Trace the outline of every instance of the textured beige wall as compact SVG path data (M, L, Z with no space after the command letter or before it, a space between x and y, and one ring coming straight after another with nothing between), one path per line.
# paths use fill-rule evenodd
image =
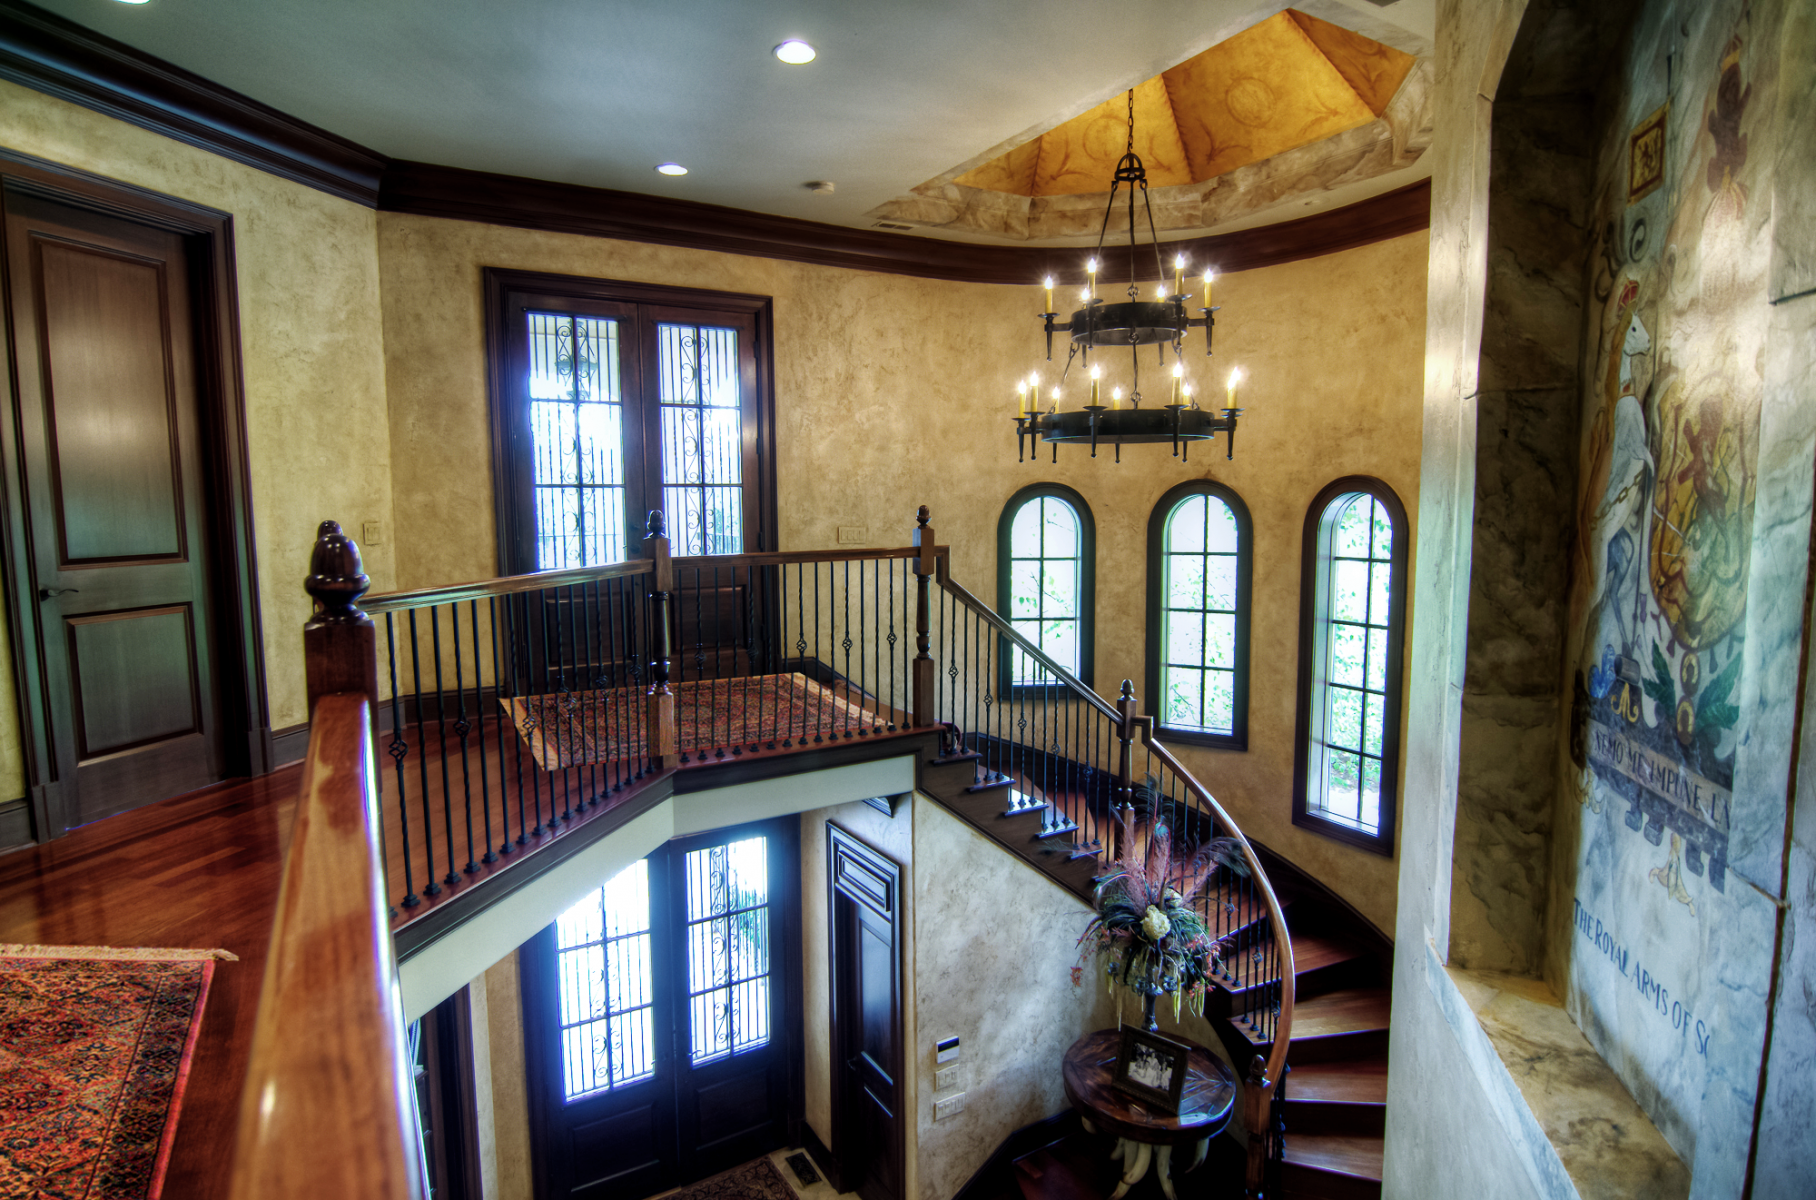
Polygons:
M8 148L227 212L232 215L254 524L271 724L278 729L305 720L300 630L310 607L301 587L317 522L332 516L356 532L367 519L391 524L391 480L374 211L10 83L0 82L0 143ZM370 547L365 565L379 591L393 586L390 545Z
M524 1041L518 955L514 952L489 968L483 975L486 1004L490 1079L489 1085L490 1111L479 1115L481 1124L490 1123L496 1185L496 1191L487 1190L486 1200L531 1200L533 1193Z
M1077 488L1092 506L1098 530L1097 690L1112 696L1123 677L1142 683L1146 524L1155 501L1182 479L1214 477L1239 491L1254 514L1256 555L1249 752L1184 751L1186 761L1249 831L1328 882L1384 929L1393 928L1395 863L1290 825L1301 531L1308 502L1330 479L1358 472L1384 478L1416 514L1424 315L1425 235L1412 235L1323 258L1230 275L1219 281L1218 376L1240 363L1249 375L1236 461L1202 453L1183 463L1161 447L1131 448L1122 464L1063 449L1058 464L1015 464L1010 419L1014 380L1039 362L1038 289L947 283L389 213L378 216L401 586L431 586L494 573L480 272L485 265L762 294L774 297L780 541L784 550L832 546L840 525L867 526L871 545L905 545L918 503L931 504L938 537L953 546L955 578L986 598L994 594L995 526L1005 500L1023 484L1051 478Z

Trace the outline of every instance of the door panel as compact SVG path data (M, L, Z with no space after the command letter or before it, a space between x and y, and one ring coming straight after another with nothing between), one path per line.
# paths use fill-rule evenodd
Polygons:
M190 302L192 271L189 247L180 234L9 191L6 198L6 240L19 400L18 425L29 538L31 588L39 593L47 726L53 761L45 774L61 786L65 829L206 785L224 777L206 523L207 481Z
M201 730L191 608L187 604L154 609L71 617L67 622L79 755L88 759Z
M49 440L63 565L183 556L183 530L170 323L163 300L170 291L162 263L41 238L37 246L46 365Z
M831 890L833 1088L833 1154L838 1164L841 1185L868 1200L902 1200L905 1146L900 1081L902 1068L900 943L899 938L900 871L895 864L830 824L828 828Z

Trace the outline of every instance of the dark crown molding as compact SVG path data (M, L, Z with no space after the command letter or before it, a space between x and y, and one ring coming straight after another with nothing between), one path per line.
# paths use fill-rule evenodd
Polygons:
M386 211L700 249L843 268L965 282L1032 285L1048 274L1065 284L1083 282L1081 252L1076 248L981 245L833 225L681 200L392 159L20 0L0 0L0 76L301 184ZM1428 228L1430 181L1421 182L1339 209L1248 230L1166 243L1167 248L1226 273L1324 255ZM1111 256L1102 283L1124 282L1113 274L1121 256Z
M21 84L279 176L369 206L375 206L387 157L23 1L0 0L0 77Z

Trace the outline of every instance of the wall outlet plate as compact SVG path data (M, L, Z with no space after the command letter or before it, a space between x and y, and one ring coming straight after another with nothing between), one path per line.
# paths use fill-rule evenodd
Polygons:
M361 544L368 546L375 546L382 543L382 521L366 521L362 523Z
M966 1093L959 1093L953 1096L936 1101L934 1108L934 1117L936 1121L943 1120L963 1112L965 1108Z
M868 539L867 525L839 525L837 529L837 543L843 545L864 545Z
M936 1090L944 1090L958 1086L960 1068L956 1066L950 1066L936 1071L935 1086Z

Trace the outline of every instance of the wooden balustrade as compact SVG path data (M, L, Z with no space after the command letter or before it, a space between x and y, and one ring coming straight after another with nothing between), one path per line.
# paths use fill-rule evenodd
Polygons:
M233 1200L290 1200L307 1196L347 1197L351 1200L420 1200L422 1179L410 1076L382 885L373 756L371 702L376 676L371 622L356 607L368 585L355 548L332 522L323 524L307 586L319 608L304 632L312 735L280 891L241 1107L230 1187Z
M630 562L392 594L366 603L385 618L390 666L388 753L395 759L400 809L404 800L404 762L414 752L422 771L420 836L429 839L424 897L483 876L475 844L469 739L478 743L478 791L487 867L530 839L550 836L603 795L689 761L677 724L676 640L688 627L678 598L692 597L693 639L705 638L701 598L710 596L714 637L724 592L746 593L736 604L776 603L762 649L731 653L731 676L807 671L847 700L868 703L876 731L945 725L1007 757L1012 778L1060 777L1050 800L1067 796L1080 821L1097 820L1112 840L1100 853L1113 858L1138 793L1154 803L1152 783L1137 785L1137 747L1178 786L1160 787L1175 816L1186 810L1238 841L1251 882L1241 936L1266 938L1260 967L1245 967L1258 1029L1272 1030L1270 1054L1255 1057L1244 1099L1251 1191L1266 1167L1275 1092L1283 1072L1293 1008L1293 954L1278 900L1250 843L1206 788L1154 736L1128 681L1112 705L1046 655L1007 620L949 577L950 548L937 544L926 506L919 508L912 546L874 551L770 552L675 559L659 512L651 512L644 557ZM421 1181L382 885L372 709L379 691L375 627L358 604L368 585L356 549L332 522L323 523L307 585L318 611L304 632L313 733L244 1101L233 1180L235 1200L311 1193L390 1199L417 1196ZM531 763L528 780L547 779L547 818L535 796L535 829L526 828L524 742L560 735L526 708L500 712L558 691L566 705L618 703L608 697L633 696L636 725L612 735L640 738L645 756L621 779L614 767L576 809L568 790L572 771ZM878 588L889 564L889 651L873 610L867 635L875 641L867 679L852 674L850 613L821 617L819 590L859 601L858 634L865 637L864 587ZM506 801L506 732L516 746L516 837L507 802L495 850L487 761ZM913 656L897 650L893 605L912 574ZM435 710L442 812L440 832L429 809L429 709ZM410 869L410 821L400 810L404 887L396 903L406 912L419 903ZM454 813L464 793L468 863L456 869ZM843 674L819 656L822 629L846 657ZM400 627L415 694L400 705ZM441 677L446 654L438 614L446 612L452 691ZM1012 656L1036 682L1008 684ZM811 568L812 653L802 572ZM417 615L426 616L429 653L417 641ZM480 650L481 621L489 628L490 660ZM796 596L791 610L785 572L793 568ZM894 670L906 658L907 676L898 693ZM692 591L677 588L678 569L692 576ZM431 847L439 831L443 857L438 868ZM561 779L565 806L558 815L554 791ZM488 760L489 723L498 753ZM453 758L445 726L460 742Z

